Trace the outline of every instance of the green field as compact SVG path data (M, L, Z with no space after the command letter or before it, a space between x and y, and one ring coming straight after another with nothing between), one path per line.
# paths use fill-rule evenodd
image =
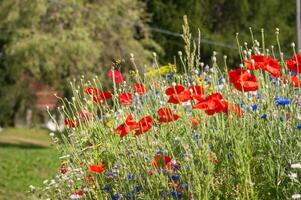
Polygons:
M0 199L3 200L28 199L26 193L30 185L40 186L43 180L54 176L57 171L59 165L58 160L58 152L51 147L50 137L48 135L48 131L39 129L17 129L9 128L11 129L6 129L0 132Z

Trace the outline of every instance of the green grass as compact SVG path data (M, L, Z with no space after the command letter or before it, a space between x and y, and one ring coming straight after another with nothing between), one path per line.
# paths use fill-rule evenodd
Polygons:
M27 199L26 191L27 191L30 185L41 185L43 180L54 176L57 171L59 165L58 160L58 152L50 147L50 139L48 135L48 131L39 129L17 129L9 128L0 133L0 199L2 200Z

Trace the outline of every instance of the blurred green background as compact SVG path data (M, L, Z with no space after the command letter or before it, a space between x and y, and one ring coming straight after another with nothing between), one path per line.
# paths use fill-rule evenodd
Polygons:
M63 96L68 96L68 85L70 81L83 75L90 78L94 75L106 79L107 70L111 67L114 60L125 59L120 70L125 73L131 69L129 62L130 53L134 53L139 67L151 65L152 59L152 52L157 52L160 63L165 64L174 61L178 51L183 49L183 43L181 37L183 15L187 14L191 27L191 31L196 38L198 27L201 32L201 60L209 65L213 50L218 52L218 59L222 59L223 55L228 55L230 65L234 67L239 65L237 45L235 36L238 31L241 42L251 42L249 27L253 28L255 38L261 41L261 27L265 30L266 47L276 46L275 33L275 27L280 28L280 42L286 55L292 55L290 44L296 40L296 1L271 0L109 0L5 0L0 2L0 125L5 129L0 132L0 199L25 199L24 193L30 184L41 184L42 180L55 174L59 166L58 159L58 152L51 148L47 130L34 128L43 125L53 130L53 125L49 121L48 115L45 111L46 105L55 113L57 101L53 93ZM16 129L8 127L22 127Z

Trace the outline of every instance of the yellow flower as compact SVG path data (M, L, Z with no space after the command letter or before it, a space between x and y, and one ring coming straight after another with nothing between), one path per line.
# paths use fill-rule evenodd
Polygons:
M157 72L156 69L150 69L152 70L148 70L145 74L146 77L152 77L156 76Z
M114 120L112 119L110 119L110 120L106 122L106 126L110 128L114 125L113 124Z
M211 91L215 90L214 89L214 87L210 84L206 86L206 90Z
M139 73L137 71L131 70L129 73L131 77L138 77L139 75Z
M167 74L175 72L176 68L175 65L173 65L169 63L169 64L162 66L158 69L158 73L161 75L167 75Z

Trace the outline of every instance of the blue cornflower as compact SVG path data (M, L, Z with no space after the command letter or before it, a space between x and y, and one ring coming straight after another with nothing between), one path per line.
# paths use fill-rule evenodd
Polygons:
M292 71L291 74L291 76L296 76L298 74L296 72Z
M267 119L267 114L264 114L260 117L263 119Z
M297 124L296 127L296 129L301 130L301 124Z
M136 186L134 190L134 192L138 193L139 192L143 189L142 188L141 186Z
M252 111L256 111L258 107L256 104L255 104L251 105L251 107Z
M118 200L121 196L118 194L113 194L115 195L111 195L112 200Z
M173 78L173 74L168 74L167 73L166 78L172 79Z
M163 197L169 196L168 195L169 193L165 191L163 191L159 194Z
M174 198L178 198L179 196L177 192L176 191L172 191L174 192L171 192L172 197Z
M135 176L133 175L128 175L128 179L130 180L134 180L135 178Z
M171 178L173 181L177 181L180 180L180 175L172 175Z
M285 106L290 104L290 100L285 98L277 97L276 96L275 100L278 106Z
M172 197L175 199L182 198L182 193L176 192L178 191L175 191L171 192Z
M269 76L269 78L272 83L276 83L278 80L278 79L272 76Z
M112 187L110 186L106 186L101 189L108 191L112 190Z
M192 136L192 138L198 140L196 139L201 139L202 137L202 135L201 134L193 133Z

